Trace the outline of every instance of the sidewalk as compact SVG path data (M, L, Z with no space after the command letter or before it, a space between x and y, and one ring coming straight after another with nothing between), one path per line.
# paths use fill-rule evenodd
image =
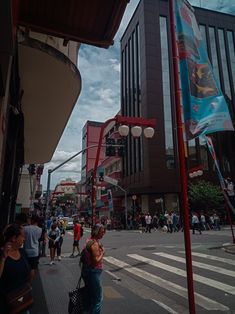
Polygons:
M33 285L33 293L35 302L34 306L30 312L32 314L68 314L68 303L69 301L68 292L76 287L77 282L80 275L79 258L69 258L70 253L63 254L62 261L56 261L56 265L49 266L49 257L41 258L39 266L39 273L34 280ZM146 307L148 308L149 304L146 304L145 301L137 302L136 296L126 289L117 284L113 285L112 282L113 279L105 272L103 272L102 279L104 290L104 303L102 312L103 314L138 313L145 313ZM235 254L235 244L230 243L226 243L221 247L226 253ZM228 230L227 226L221 230Z
M35 300L34 306L30 312L30 314L68 314L68 303L69 301L68 292L76 287L77 282L80 275L80 270L78 264L80 258L74 258L72 259L67 256L63 257L61 262L56 262L56 265L50 266L49 263L49 258L42 258L40 261L39 272L38 276L35 280L33 285ZM153 301L151 305L147 299L141 299L135 294L120 285L113 283L113 278L104 271L102 275L102 281L104 300L102 310L102 314L111 314L130 313L141 314L146 313L146 309L147 307L152 314L156 309L156 305Z

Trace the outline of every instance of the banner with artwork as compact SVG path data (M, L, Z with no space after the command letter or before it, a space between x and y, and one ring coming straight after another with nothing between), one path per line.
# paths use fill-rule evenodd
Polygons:
M180 72L182 95L182 100L184 112L184 119L187 141L200 135L221 131L234 130L227 104L216 79L211 65L209 61L206 49L194 14L194 10L187 0L178 0L174 2L176 30L176 34L178 38L178 45Z

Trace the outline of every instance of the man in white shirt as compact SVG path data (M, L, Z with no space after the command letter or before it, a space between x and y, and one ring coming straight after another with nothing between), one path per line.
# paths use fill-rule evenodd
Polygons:
M152 218L150 214L149 213L145 216L146 228L145 232L147 232L151 233L151 228Z
M192 218L192 233L195 234L195 230L197 230L200 234L202 233L201 230L199 222L199 219L196 213L193 213Z
M230 201L234 207L235 205L235 190L234 185L230 177L227 177L225 181L226 187L226 189L225 189L229 197Z

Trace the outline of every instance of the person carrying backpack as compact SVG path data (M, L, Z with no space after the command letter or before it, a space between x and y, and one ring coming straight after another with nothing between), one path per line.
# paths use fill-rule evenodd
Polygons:
M89 304L87 304L87 309L89 313L96 314L101 314L102 299L103 300L102 292L101 277L103 265L103 258L105 250L99 240L102 239L105 233L105 227L101 224L97 224L92 227L91 236L87 239L84 247L82 251L80 261L82 269L81 272L82 278L84 281L86 289L88 296Z
M79 223L78 217L74 217L74 226L73 230L74 234L73 249L72 254L71 253L70 258L73 258L79 256L80 254L79 242L83 234L83 229ZM77 255L75 255L75 251L77 248Z

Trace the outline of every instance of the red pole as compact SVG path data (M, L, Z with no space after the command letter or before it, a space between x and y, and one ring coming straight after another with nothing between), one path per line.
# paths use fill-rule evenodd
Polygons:
M102 127L101 127L98 145L95 162L93 171L92 186L92 224L93 226L95 222L95 218L96 198L96 193L95 186L96 174L99 161L100 157L100 153L102 144L103 137L105 128L112 122L129 125L149 126L154 128L156 124L156 119L145 119L141 117L126 117L119 115L117 115L113 118L109 119L103 123Z
M91 201L92 209L92 227L95 223L95 218L96 200L96 189L95 191L96 175L97 169L100 157L100 153L102 144L103 136L105 128L107 127L110 122L115 121L116 121L116 117L114 117L104 122L101 128L100 133L98 145L97 149L95 162L93 171L92 186L92 203Z
M181 103L180 90L178 68L177 45L176 40L174 19L173 4L174 0L170 0L169 3L170 29L171 33L172 47L173 62L174 78L175 100L176 108L177 130L178 147L179 159L179 164L181 183L181 203L183 207L184 234L187 276L188 295L189 309L189 314L195 314L195 304L194 293L193 276L192 265L191 244L190 233L189 216L189 212L187 192L187 178L185 160L184 142L183 133L183 129L181 111Z
M225 204L228 217L231 229L233 241L234 245L235 243L235 239L234 234L232 221L229 207L227 202L225 199Z

